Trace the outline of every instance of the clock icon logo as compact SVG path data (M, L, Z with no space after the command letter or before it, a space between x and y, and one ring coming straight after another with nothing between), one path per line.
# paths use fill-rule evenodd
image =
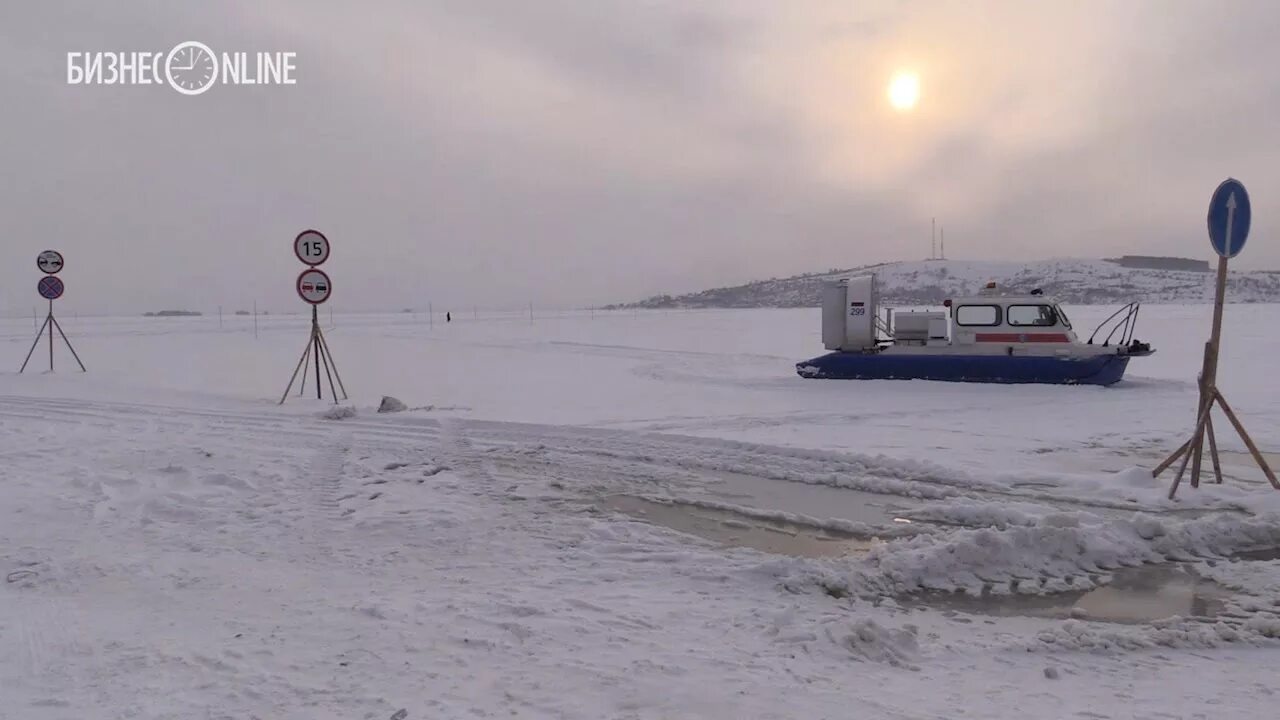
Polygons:
M167 79L172 88L185 95L197 95L202 93L215 83L217 76L217 60L213 52L208 46L196 41L188 41L176 45L166 57L165 68Z

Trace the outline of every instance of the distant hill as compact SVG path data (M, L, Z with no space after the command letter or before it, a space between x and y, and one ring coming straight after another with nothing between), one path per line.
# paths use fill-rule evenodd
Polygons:
M767 280L676 296L662 295L613 307L685 308L818 307L822 282L852 274L875 272L879 278L883 300L888 303L927 305L938 304L945 298L977 293L987 282L994 281L1006 292L1023 292L1038 288L1062 301L1073 304L1112 304L1134 300L1151 303L1197 303L1213 301L1214 272L1138 267L1117 260L1057 259L1029 263L928 260L889 263ZM1228 290L1228 302L1280 302L1280 271L1231 272Z

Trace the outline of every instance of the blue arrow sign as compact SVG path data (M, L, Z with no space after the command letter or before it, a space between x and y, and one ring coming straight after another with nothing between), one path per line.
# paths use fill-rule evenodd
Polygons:
M1251 218L1251 206L1247 192L1240 181L1230 178L1220 184L1213 194L1208 212L1207 223L1210 240L1215 252L1223 257L1230 258L1236 256L1242 251L1250 228Z

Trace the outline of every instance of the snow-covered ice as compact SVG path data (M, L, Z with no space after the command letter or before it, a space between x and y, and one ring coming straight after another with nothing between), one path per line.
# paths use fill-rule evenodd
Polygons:
M1280 547L1280 501L1222 423L1227 481L1165 499L1169 480L1146 472L1190 433L1208 306L1145 307L1137 335L1159 349L1113 388L801 380L792 364L821 352L816 310L580 313L458 316L448 326L411 315L339 315L325 333L352 399L338 407L306 396L275 404L307 340L305 316L263 317L258 339L248 318L77 318L62 321L90 371L80 375L61 354L57 373L14 373L32 339L29 321L0 324L0 426L0 718L393 718L518 717L543 718L846 718L1269 717L1280 644L1280 560L1246 553ZM1177 563L1224 590L1224 609L1212 617L1172 617L1128 624L969 612L927 600L939 590L979 597L1063 593L1104 586L1126 567ZM1248 304L1228 308L1221 387L1265 451L1280 452L1280 386L1271 380L1280 307ZM773 555L731 540L753 526L878 540L817 557ZM618 495L701 509L725 520L725 532L699 537L608 506ZM1105 308L1069 308L1076 325L1093 327ZM406 412L376 413L387 394L403 400Z

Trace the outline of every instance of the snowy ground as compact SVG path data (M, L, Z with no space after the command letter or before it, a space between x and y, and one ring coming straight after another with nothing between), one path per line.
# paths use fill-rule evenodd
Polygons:
M1190 433L1208 306L1145 307L1138 335L1160 351L1132 363L1127 381L1110 389L799 380L793 362L820 353L817 311L720 311L458 317L449 325L414 315L338 316L328 336L357 415L329 420L314 395L275 405L306 340L305 317L265 318L255 339L250 318L66 319L62 323L91 371L81 376L60 348L54 375L41 345L27 374L0 373L0 718L393 718L517 717L642 718L1269 717L1280 637L1280 561L1238 552L1280 547L1280 494L1270 491L1223 420L1217 430L1227 452L1227 484L1184 489L1175 503L1145 471ZM1280 452L1280 386L1270 380L1280 306L1230 306L1221 387L1266 452ZM1098 621L1083 599L1066 620L998 604L1004 598L1076 596L1096 588L1123 593L1128 565L1185 569L1219 584L1214 618L1170 590L1162 599L1181 616L1126 624ZM620 495L711 513L713 531L697 537L616 510ZM764 526L819 542L856 538L845 555L783 556L743 547ZM16 368L31 342L30 320L0 322L0 359ZM418 409L390 416L373 412L384 393ZM1102 320L1101 308L1075 308L1077 328ZM981 598L964 605L937 595L942 590Z

